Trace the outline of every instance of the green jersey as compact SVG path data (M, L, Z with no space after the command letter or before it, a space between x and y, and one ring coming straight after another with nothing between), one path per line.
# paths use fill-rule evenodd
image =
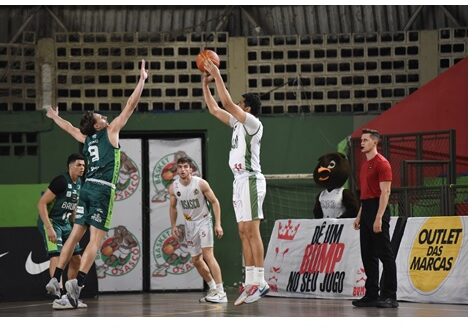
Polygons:
M107 129L104 129L86 138L83 149L83 153L87 161L87 167L86 182L88 179L95 180L99 180L114 184L117 182L120 165L120 149L112 146L108 138Z
M48 188L55 194L55 198L48 206L48 216L53 222L62 223L68 222L69 218L73 211L75 211L77 204L82 182L80 178L74 183L68 173L65 173L57 177L52 181Z

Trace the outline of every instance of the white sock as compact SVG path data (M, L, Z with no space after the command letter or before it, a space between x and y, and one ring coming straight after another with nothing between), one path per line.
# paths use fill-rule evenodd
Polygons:
M264 267L254 267L254 283L259 284L257 285L262 285L266 283L265 279L264 278Z
M216 290L219 292L224 292L223 284L222 283L218 283L217 285L216 283Z
M217 287L215 282L213 278L210 282L207 282L208 285L210 290L216 289Z
M254 266L246 266L245 269L245 285L248 285L253 284L254 280Z

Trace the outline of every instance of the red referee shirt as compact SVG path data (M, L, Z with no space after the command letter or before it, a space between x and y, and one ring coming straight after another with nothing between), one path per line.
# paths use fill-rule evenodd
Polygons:
M392 181L392 170L389 161L379 153L375 157L370 160L365 161L362 165L360 172L360 188L361 194L360 199L362 200L374 198L379 198L381 194L380 186L379 183L381 182Z

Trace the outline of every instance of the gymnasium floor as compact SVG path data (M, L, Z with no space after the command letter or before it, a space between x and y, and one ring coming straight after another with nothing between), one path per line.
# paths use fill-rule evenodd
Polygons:
M236 289L229 289L228 293L229 303L222 304L199 303L198 299L204 294L200 292L163 293L103 294L95 299L85 299L84 302L88 304L88 309L62 310L56 311L52 309L50 300L20 302L0 302L0 317L21 317L25 316L34 317L76 317L80 316L95 317L251 317L255 316L260 317L468 317L468 305L434 304L400 302L399 309L359 308L354 308L349 300L307 299L266 297L256 303L234 306L233 303L238 294Z

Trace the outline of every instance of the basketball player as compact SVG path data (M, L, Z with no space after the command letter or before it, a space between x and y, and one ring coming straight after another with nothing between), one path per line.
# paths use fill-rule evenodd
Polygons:
M261 170L259 157L260 153L260 146L263 133L263 124L256 118L260 108L260 100L257 95L248 93L243 95L243 99L237 104L234 103L225 85L218 68L208 58L203 66L210 75L204 74L202 78L202 85L205 101L212 115L233 129L231 148L229 156L229 165L234 175L233 190L233 204L240 236L245 265L245 280L244 289L234 304L251 303L257 301L269 291L269 286L264 277L264 249L260 233L260 222L263 218L262 204L266 193L266 182ZM225 110L219 107L211 93L208 84L214 79L217 92Z
M67 160L68 171L53 179L44 193L39 200L37 205L39 214L38 223L38 228L44 240L46 250L50 260L49 269L50 276L53 276L59 257L63 245L67 240L72 230L71 221L74 221L79 194L82 183L81 177L84 173L85 167L85 161L83 156L75 153L70 155ZM73 255L69 263L68 272L68 279L76 278L79 269L81 248L77 242L74 248ZM64 309L73 308L66 297L60 295L60 291L53 290L49 293L61 299L54 300L53 305L53 309ZM78 307L83 308L88 306L79 300Z
M90 270L102 241L110 227L117 179L120 167L120 158L119 135L120 131L125 125L139 102L148 73L145 69L145 60L141 61L140 78L136 87L123 110L111 123L107 122L107 117L93 112L86 112L82 118L80 125L80 129L75 127L69 122L61 118L58 113L58 109L50 107L47 113L47 117L51 118L55 123L78 141L84 144L83 152L87 160L87 169L86 179L80 193L80 201L84 206L84 215L75 222L72 232L61 252L56 270L47 287L59 287L59 280L65 265L73 254L73 248L80 240L89 226L90 230L90 240L83 253L77 278L66 282L67 298L76 309L81 290L85 284L86 274Z
M202 302L227 303L227 296L223 288L221 272L219 265L213 254L213 244L212 217L206 201L211 203L215 217L215 222L214 231L217 238L223 237L223 230L221 226L221 212L219 202L207 181L201 178L192 175L191 162L189 158L183 157L177 160L177 172L179 177L170 185L168 189L170 197L170 206L169 210L173 236L177 238L181 238L181 232L176 224L178 210L182 214L185 220L185 239L192 258L192 262L201 276L209 286L209 291L207 295L199 300Z

